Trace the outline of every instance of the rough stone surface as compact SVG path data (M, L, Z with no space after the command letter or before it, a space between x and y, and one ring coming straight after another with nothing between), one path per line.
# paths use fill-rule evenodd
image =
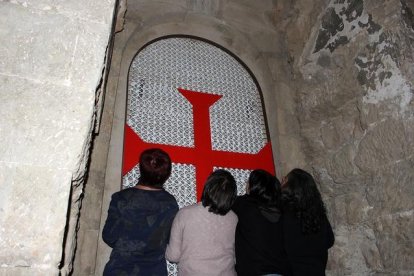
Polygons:
M0 165L0 275L68 275L74 250L75 233L86 165L88 159L92 131L94 126L96 93L101 78L106 49L110 34L114 1L53 1L0 1L0 137L1 142Z
M0 185L0 275L48 275L67 274L71 271L71 261L77 243L73 275L101 275L110 250L99 237L111 193L119 189L126 82L129 62L140 48L154 39L167 35L192 35L217 43L237 56L250 68L262 90L279 177L295 167L302 167L310 171L317 180L335 231L336 242L329 255L327 275L414 275L414 208L413 204L414 108L413 92L414 72L414 3L407 0L315 0L310 5L308 0L257 1L239 0L147 0L127 1L123 31L116 34L101 125L92 149L90 143L94 127L97 98L96 88L106 84L101 82L115 1L0 0L0 181L10 185ZM92 155L84 196L85 169L91 149ZM77 219L82 196L84 197L76 242Z
M125 89L127 63L141 46L158 37L174 34L195 35L214 42L228 49L241 58L256 76L262 87L272 142L277 149L276 161L279 177L295 167L304 167L314 174L326 204L335 232L336 244L330 251L327 275L414 275L413 239L413 183L412 166L414 143L413 83L414 79L413 56L413 1L400 0L379 1L373 0L323 0L310 2L305 0L283 1L183 1L144 1L128 2L124 31L118 34L115 41L113 81L119 85L111 88L122 94ZM111 183L106 182L103 202L97 199L90 202L91 206L107 206L110 192L116 189L117 172L106 174ZM95 274L101 270L108 257L108 249L100 242ZM122 121L122 114L115 113L114 122ZM86 269L89 264L80 265L79 270ZM110 155L119 150L109 148Z
M304 149L308 166L318 179L336 235L336 244L330 251L328 275L414 275L413 236L413 189L414 181L411 167L414 150L412 142L414 109L413 102L413 51L414 33L412 27L412 6L410 1L392 1L332 0L323 6L304 47L300 48L300 43L290 37L289 44L295 46L291 53L298 53L302 50L300 56L294 56L293 72L297 78L297 89L299 97L297 114L300 123ZM295 30L298 23L292 22L289 32Z

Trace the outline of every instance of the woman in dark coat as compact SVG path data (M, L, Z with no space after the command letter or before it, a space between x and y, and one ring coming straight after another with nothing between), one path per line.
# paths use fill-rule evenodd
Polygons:
M328 257L328 249L334 245L334 235L330 224L327 218L325 207L315 181L311 175L305 171L300 169L293 169L282 181L283 222L284 244L287 254L291 273L296 276L324 276Z
M178 206L174 197L162 188L165 181L169 178L171 171L171 160L167 153L159 149L149 149L142 153L139 160L140 178L136 186L113 194L108 212L108 216L102 234L103 240L113 249L109 260L104 269L104 276L136 275L151 276L167 275L165 252L173 220L178 210Z
M236 229L235 243L236 263L236 269L238 276L279 275L287 275L287 261L283 243L283 227L280 206L281 187L277 178L264 170L253 170L249 177L247 187L247 194L237 198L232 210L237 214L239 220Z

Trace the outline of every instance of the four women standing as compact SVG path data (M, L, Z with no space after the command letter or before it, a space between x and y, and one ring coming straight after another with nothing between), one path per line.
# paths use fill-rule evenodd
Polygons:
M253 170L248 179L246 195L236 197L237 192L236 183L232 175L224 170L215 170L205 182L201 203L185 207L179 211L174 197L161 188L171 173L171 161L168 154L159 149L152 149L143 152L139 162L141 176L137 185L114 194L109 207L107 220L102 233L104 241L113 248L110 259L105 268L104 275L167 275L165 256L169 261L178 263L179 276L194 275L230 275L254 276L265 275L325 275L328 250L334 243L334 235L327 217L323 202L312 175L300 169L294 169L284 178L281 185L277 178L263 170Z

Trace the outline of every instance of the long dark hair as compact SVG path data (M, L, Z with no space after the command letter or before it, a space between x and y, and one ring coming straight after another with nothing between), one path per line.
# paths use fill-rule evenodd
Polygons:
M315 181L311 174L301 169L296 168L289 172L287 176L286 183L283 184L282 189L282 199L284 211L293 212L300 221L302 233L307 234L319 232L323 220L326 215L326 210L322 198Z
M210 174L205 184L202 195L201 199L203 207L209 207L208 211L220 215L224 215L228 213L233 205L237 195L237 189L236 182L234 178L231 173L223 169L219 169Z

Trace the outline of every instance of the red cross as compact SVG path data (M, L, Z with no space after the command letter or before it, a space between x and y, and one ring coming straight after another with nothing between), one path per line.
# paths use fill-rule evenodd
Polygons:
M173 163L194 164L196 171L196 185L197 201L200 200L205 180L215 167L231 168L252 170L255 169L264 169L274 174L275 173L270 141L257 154L241 153L213 150L211 144L211 138L209 108L223 96L191 91L178 88L179 92L192 104L193 112L194 136L194 147L189 147L177 146L144 142L127 124L125 127L123 175L129 172L138 163L140 154L145 149L156 147L163 149L170 155Z

